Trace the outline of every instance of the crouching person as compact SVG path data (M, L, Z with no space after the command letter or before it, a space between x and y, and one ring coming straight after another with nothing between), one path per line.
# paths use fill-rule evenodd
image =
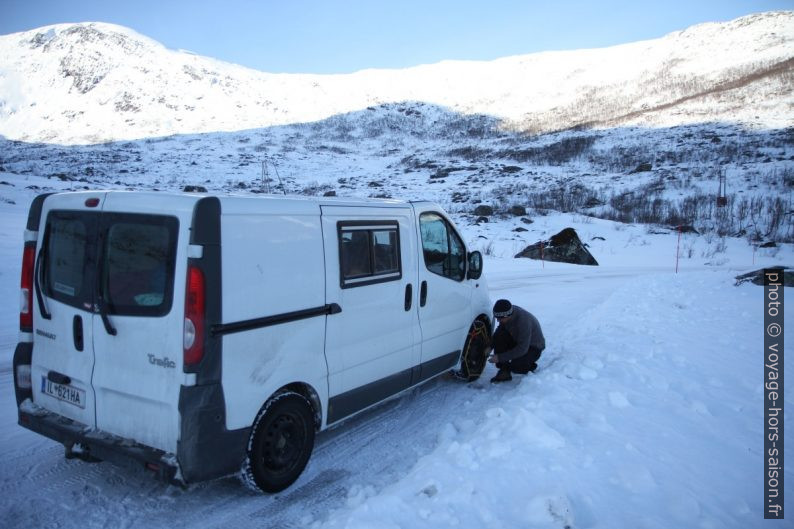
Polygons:
M489 359L499 370L496 376L491 379L492 384L512 380L512 373L523 374L534 372L537 367L537 362L545 348L545 340L539 323L536 317L521 307L513 305L507 299L499 299L493 307L493 313L499 324L492 338L493 353Z

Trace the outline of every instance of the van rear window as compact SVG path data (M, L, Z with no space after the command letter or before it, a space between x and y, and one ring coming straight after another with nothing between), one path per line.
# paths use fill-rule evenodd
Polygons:
M45 235L41 274L44 293L49 297L79 309L92 311L100 298L110 315L159 316L169 313L172 303L178 220L174 217L135 214L64 211L51 211L48 217Z
M105 243L102 255L103 282L102 295L110 314L144 316L158 316L167 314L170 310L172 298L177 229L177 219L170 217L125 215L107 214Z
M91 253L89 249L89 235L93 233L93 225L96 221L89 216L65 212L51 214L49 218L47 236L45 240L45 248L48 264L44 271L44 291L51 297L67 304L79 307L87 303L90 308L91 290L90 278L86 272L90 268Z

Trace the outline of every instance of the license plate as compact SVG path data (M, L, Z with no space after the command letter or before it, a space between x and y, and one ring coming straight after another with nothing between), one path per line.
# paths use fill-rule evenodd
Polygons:
M42 393L46 394L55 398L77 406L81 408L85 408L85 399L86 395L84 390L72 387L72 386L55 383L42 376L41 389Z

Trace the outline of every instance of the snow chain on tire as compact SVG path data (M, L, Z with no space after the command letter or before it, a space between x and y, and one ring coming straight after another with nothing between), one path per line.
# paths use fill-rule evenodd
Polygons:
M485 368L487 359L485 355L486 350L490 341L487 325L482 320L476 320L472 325L468 335L462 357L460 374L461 378L471 381L478 379L482 374Z

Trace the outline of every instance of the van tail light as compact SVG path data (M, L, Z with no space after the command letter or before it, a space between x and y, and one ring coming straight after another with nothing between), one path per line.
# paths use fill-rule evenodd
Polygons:
M198 267L190 265L188 269L185 302L185 313L183 343L184 349L183 363L185 367L195 365L201 362L204 354L205 322L205 307L206 291L204 274Z
M35 253L35 242L30 242L25 244L23 252L21 279L20 312L20 330L24 332L32 332L33 322L33 284Z

